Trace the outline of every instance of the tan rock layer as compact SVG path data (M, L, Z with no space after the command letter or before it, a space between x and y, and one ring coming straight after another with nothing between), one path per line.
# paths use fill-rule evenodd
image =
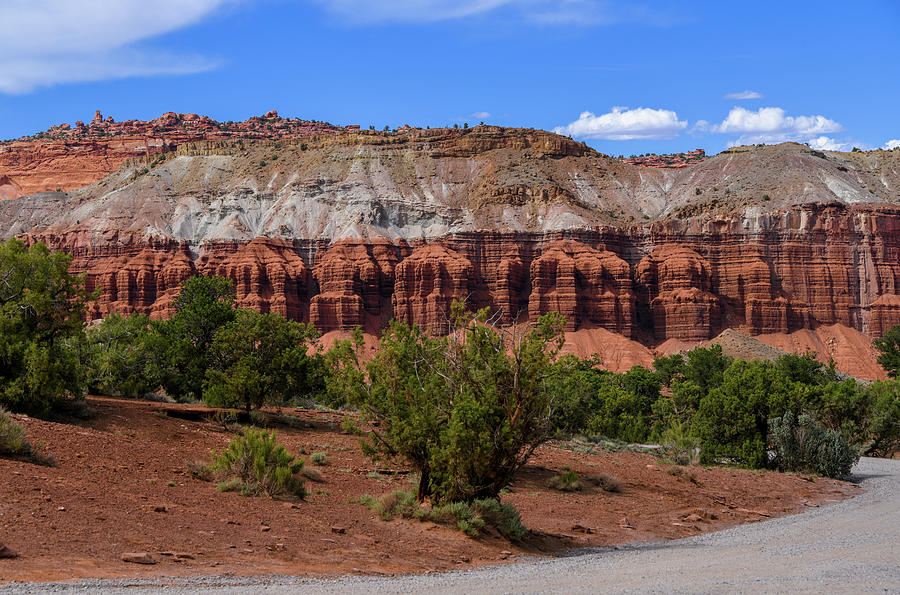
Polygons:
M220 241L194 247L168 239L142 239L133 234L110 232L99 238L82 231L28 237L74 254L73 269L87 272L87 286L101 292L90 313L96 318L111 311L144 312L160 318L171 313L171 301L185 278L197 273L224 275L234 282L240 304L312 322L323 331L381 327L393 316L439 333L446 325L452 300L467 300L472 307L490 306L504 323L532 321L545 312L559 311L566 317L569 330L597 326L632 338L694 340L708 339L727 327L742 327L752 334L781 333L839 323L876 337L900 321L900 210L817 205L750 222L739 217L669 222L631 229L607 228L551 234L472 232L412 246L387 241L355 242L290 241L258 238L250 242Z

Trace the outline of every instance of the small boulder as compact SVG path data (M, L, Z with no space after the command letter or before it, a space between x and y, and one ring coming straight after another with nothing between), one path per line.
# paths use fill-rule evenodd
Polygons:
M0 559L10 559L18 557L18 553L13 550L7 546L0 542Z
M157 562L152 555L146 552L126 552L121 555L121 559L123 562L139 564L150 565L156 564Z

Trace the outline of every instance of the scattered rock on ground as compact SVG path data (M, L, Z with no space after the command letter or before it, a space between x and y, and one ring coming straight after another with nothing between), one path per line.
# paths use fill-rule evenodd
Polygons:
M124 562L139 564L150 565L156 564L157 562L152 555L146 552L127 552L122 554L121 559Z

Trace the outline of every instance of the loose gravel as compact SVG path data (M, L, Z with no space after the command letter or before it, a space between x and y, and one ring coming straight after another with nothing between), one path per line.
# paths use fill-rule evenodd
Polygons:
M563 558L544 559L484 569L417 576L378 578L350 576L327 580L313 580L279 576L251 577L204 577L169 579L102 580L47 584L11 584L0 587L0 593L82 593L126 594L160 592L175 594L232 593L428 593L668 593L748 592L835 593L900 593L900 461L863 458L854 469L854 476L866 491L859 496L790 516L685 539L586 552Z

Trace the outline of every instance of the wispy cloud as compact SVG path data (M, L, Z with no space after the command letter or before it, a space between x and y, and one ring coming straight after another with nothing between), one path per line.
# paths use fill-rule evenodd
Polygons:
M830 133L839 132L843 129L840 124L822 115L800 116L788 116L783 108L775 107L765 107L755 111L735 106L720 124L705 127L695 126L695 129L703 130L707 127L710 132L739 136L733 144L777 143L786 141L807 142Z
M884 144L883 148L887 150L891 150L900 148L900 139L893 139L888 141Z
M740 100L745 100L760 99L764 97L762 94L756 91L748 90L739 92L726 94L724 97L725 99Z
M468 17L490 11L505 5L514 4L517 0L311 0L337 17L351 24L372 24L386 22L433 22Z
M225 5L238 0L117 0L113 2L102 0L31 0L0 3L0 93L26 93L38 87L68 82L91 81L125 77L191 73L214 68L218 62L200 55L174 55L166 50L142 48L138 43L199 22Z
M638 19L645 24L656 25L669 22L671 17L659 10L651 11L633 2L606 0L307 0L320 6L342 22L353 25L366 25L386 23L426 23L465 18L494 12L506 7L522 21L540 25L557 26L591 26Z
M676 137L689 123L678 119L676 112L664 109L613 107L610 112L598 116L588 111L582 112L577 120L565 126L555 128L554 132L580 138L611 140L667 139Z

